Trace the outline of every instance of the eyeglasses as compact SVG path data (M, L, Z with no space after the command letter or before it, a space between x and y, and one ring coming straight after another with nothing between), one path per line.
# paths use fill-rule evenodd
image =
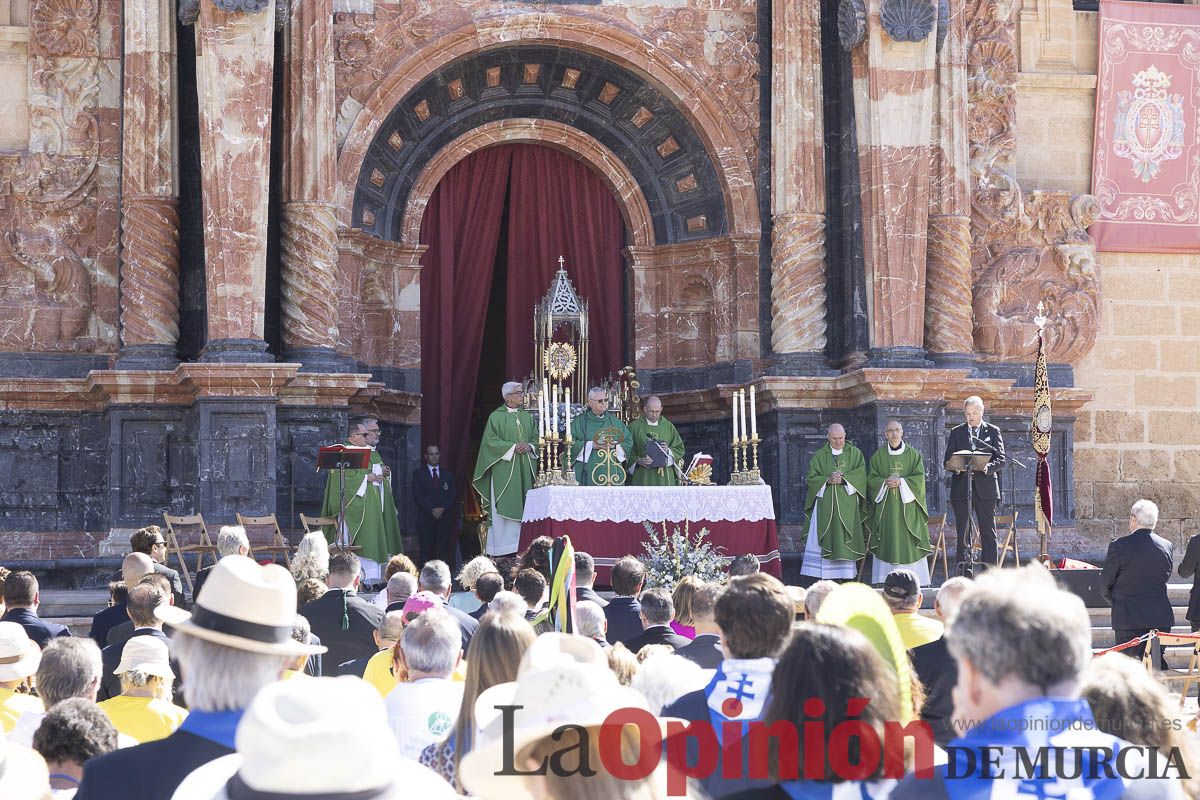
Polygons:
M166 546L166 542L164 541L155 541L154 543L153 541L153 546Z

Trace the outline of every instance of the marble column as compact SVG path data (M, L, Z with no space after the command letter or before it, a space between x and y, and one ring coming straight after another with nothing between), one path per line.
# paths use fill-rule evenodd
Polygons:
M864 3L842 0L864 11L860 40L852 49L854 102L859 152L865 270L867 275L871 348L899 357L923 355L927 233L930 180L930 143L936 79L935 67L937 4L928 0L868 0Z
M284 162L284 201L282 217L282 318L285 359L302 363L305 371L346 371L350 367L335 353L338 340L336 277L338 260L336 219L334 209L336 181L333 9L332 0L303 0L295 4L285 25Z
M938 362L952 362L973 351L971 293L971 206L968 115L967 31L966 26L967 4L962 0L953 0L944 41L938 56L933 135L932 171L928 227L927 270L925 305L925 348Z
M826 343L825 198L820 22L820 4L801 0L777 0L772 7L772 204L773 226L772 255L772 348L777 354L822 353Z
M236 363L272 361L264 337L270 137L274 43L275 3L261 0L200 0L196 36L206 273L208 339L200 360Z
M176 128L175 24L171 0L126 0L124 7L124 48L122 108L122 164L120 302L121 348L117 363L121 368L170 369L177 363L176 347L179 335L179 231L177 175L175 166Z

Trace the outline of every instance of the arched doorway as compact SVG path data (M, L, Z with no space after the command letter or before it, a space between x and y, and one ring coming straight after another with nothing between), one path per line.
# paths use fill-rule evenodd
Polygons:
M500 403L500 387L506 380L524 380L533 368L532 308L549 284L562 255L569 276L590 305L592 321L589 370L594 377L611 373L627 362L627 322L623 249L627 237L620 207L607 183L584 163L559 150L533 144L504 144L477 150L451 167L432 192L422 220L420 242L428 247L421 259L421 352L422 440L441 447L445 463L466 483L474 463L474 450L488 413Z

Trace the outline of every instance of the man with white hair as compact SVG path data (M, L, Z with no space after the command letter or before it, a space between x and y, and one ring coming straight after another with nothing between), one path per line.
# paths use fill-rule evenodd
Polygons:
M608 486L623 485L627 479L626 464L632 448L632 436L629 430L617 415L609 410L609 400L606 391L598 386L589 390L587 400L588 409L571 420L572 445L571 456L576 478L580 486L604 485Z
M250 547L247 534L244 527L239 525L226 525L219 529L215 544L218 552L217 559L230 555L237 555L248 556L250 552ZM215 563L197 571L194 580L193 598L198 595L205 581L215 567Z
M629 429L632 437L630 462L631 484L637 486L679 486L685 448L682 438L673 424L662 416L663 406L660 397L650 395L643 405L642 415L630 422Z
M1101 584L1105 597L1112 605L1112 623L1116 643L1120 644L1145 635L1151 630L1170 631L1174 623L1174 612L1166 590L1173 563L1173 546L1168 540L1154 533L1159 514L1158 506L1150 500L1141 499L1133 504L1129 518L1129 534L1113 541L1109 546L1101 575ZM1144 655L1145 642L1120 652L1139 659ZM1160 648L1159 658L1161 670L1167 668Z
M8 733L8 741L32 748L33 737L48 711L60 702L71 697L80 697L94 702L100 685L102 665L100 649L88 638L66 637L51 640L44 649L36 674L36 686L44 707L44 712L28 710L19 717L13 730Z
M444 611L454 620L460 631L461 637L461 649L464 654L468 652L471 639L478 627L479 621L462 611L449 605L448 601L452 588L452 584L449 566L445 562L434 560L424 564L418 578L418 591L427 591L442 598Z
M1017 570L994 570L983 575L965 595L950 623L948 645L957 664L958 680L955 690L954 724L960 735L954 742L951 763L932 767L932 775L920 772L907 776L890 793L891 800L935 800L952 797L1106 797L1145 798L1182 797L1175 769L1159 754L1151 763L1148 748L1138 748L1098 729L1087 700L1079 696L1082 673L1092 659L1092 632L1088 611L1080 598L1058 588L1048 572L1037 563ZM1044 753L1050 753L1051 765L1047 770ZM1153 774L1168 776L1158 780L1145 779Z
M488 604L489 613L504 614L514 614L519 615L523 618L529 607L520 595L512 591L500 590Z
M462 656L459 632L454 620L442 609L429 609L409 623L400 640L396 660L408 675L408 681L396 685L385 699L389 722L405 758L416 761L425 747L445 738L453 728L462 702L464 684L451 678Z
M821 579L853 579L857 573L856 562L867 553L862 528L868 509L866 463L862 452L847 439L844 426L834 423L827 428L827 441L811 458L807 474L807 493L804 510L808 515L807 535L801 574Z
M576 603L575 612L576 633L596 641L603 649L609 649L612 645L606 640L607 621L602 607L591 601L584 600Z
M533 486L537 470L535 445L538 433L532 417L524 408L524 391L522 383L506 382L502 388L504 404L491 413L484 429L472 483L480 498L482 509L490 524L486 544L486 555L493 556L516 554L519 548L521 522L526 494Z
M991 455L984 471L975 473L970 479L972 489L971 504L979 529L982 563L990 566L996 563L997 550L994 514L1000 496L999 473L1006 461L1003 439L999 427L983 421L984 403L979 396L970 396L964 402L965 422L952 429L948 435L943 464L947 464L953 454L962 451L987 452ZM951 484L951 504L954 512L957 535L956 559L961 574L965 574L963 565L973 563L973 557L969 557L968 476L964 470L953 473Z

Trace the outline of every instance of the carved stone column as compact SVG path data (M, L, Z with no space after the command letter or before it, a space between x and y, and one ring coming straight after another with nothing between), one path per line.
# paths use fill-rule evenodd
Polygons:
M796 0L778 0L772 6L773 92L772 146L772 349L777 353L822 353L826 342L825 229L825 198L820 15L819 3Z
M932 168L928 229L928 250L925 315L925 348L942 362L947 354L969 354L973 351L971 307L963 301L971 293L970 168L969 154L966 2L954 0L944 42L938 56L933 139Z
M301 362L306 371L346 371L350 367L336 355L338 340L336 274L338 260L336 220L334 210L336 182L333 10L332 0L304 0L295 4L284 27L285 53L284 130L286 136L284 162L284 202L282 218L282 329L286 360Z
M275 4L264 0L200 0L196 35L206 273L208 341L201 355L202 361L230 362L263 362L272 360L264 340L268 194Z
M838 23L844 45L852 48L855 117L860 163L865 270L870 291L868 309L872 349L885 349L897 355L920 356L924 340L927 226L930 185L930 143L935 93L938 4L933 0L844 0Z
M175 23L170 0L127 0L124 5L124 83L122 97L122 168L120 297L121 349L117 364L123 368L172 368L177 361L176 349L179 333L179 231L177 185L175 162Z

